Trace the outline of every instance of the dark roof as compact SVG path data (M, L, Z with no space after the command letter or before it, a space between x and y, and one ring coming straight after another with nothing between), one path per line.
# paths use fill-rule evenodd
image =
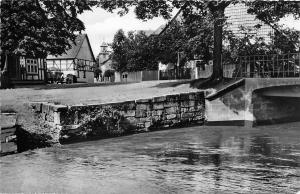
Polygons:
M72 49L67 50L64 54L56 56L52 55L48 55L47 59L72 59L76 58L84 41L85 37L87 39L89 47L91 51L92 55L95 61L95 58L92 51L89 40L87 34L78 34L75 40L76 45L71 41L70 40L71 48Z

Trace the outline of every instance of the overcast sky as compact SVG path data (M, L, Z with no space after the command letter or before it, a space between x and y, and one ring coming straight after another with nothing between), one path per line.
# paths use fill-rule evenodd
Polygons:
M79 17L85 24L86 29L85 33L87 33L95 56L96 57L100 50L100 46L103 41L108 42L112 42L113 37L117 30L122 29L126 32L133 30L155 30L159 27L167 22L167 21L161 18L155 18L146 22L136 19L135 13L132 11L125 16L121 17L116 13L110 13L101 8L97 8L93 9L93 12L85 12L81 15Z
M118 29L122 29L126 32L133 30L155 30L159 27L167 22L167 21L161 18L155 18L146 22L137 19L133 11L122 17L121 17L116 13L110 13L101 8L95 8L91 11L85 12L81 15L79 17L85 24L86 29L85 33L87 33L94 53L95 57L97 56L100 50L100 46L103 41L108 42L112 42L114 35ZM293 21L292 17L288 17L280 23L285 24L298 30L300 30L300 21ZM172 14L175 15L176 11Z

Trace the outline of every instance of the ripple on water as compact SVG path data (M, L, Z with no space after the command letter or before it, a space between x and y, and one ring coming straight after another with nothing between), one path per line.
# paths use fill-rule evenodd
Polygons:
M241 130L229 127L220 128L208 127L195 127L169 130L123 137L65 145L60 147L48 148L30 151L14 155L2 157L0 161L1 185L6 185L5 188L1 187L0 192L43 192L86 193L173 193L296 193L299 189L300 137L300 131L294 128L300 128L300 122L297 126L282 125L251 129L244 128Z

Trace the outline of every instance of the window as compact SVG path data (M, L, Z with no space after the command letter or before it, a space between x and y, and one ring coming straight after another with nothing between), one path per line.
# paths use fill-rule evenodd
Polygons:
M26 65L27 73L30 74L37 74L38 72L37 60L35 59L26 59Z

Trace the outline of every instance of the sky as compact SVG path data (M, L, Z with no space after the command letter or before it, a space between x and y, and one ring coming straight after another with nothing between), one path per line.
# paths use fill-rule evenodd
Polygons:
M116 13L110 13L105 10L101 8L94 8L93 11L88 11L78 16L84 23L86 28L85 33L87 33L90 41L93 52L96 57L100 51L100 46L103 41L111 43L114 35L119 29L124 29L125 33L132 30L154 30L158 29L162 25L168 22L162 18L155 18L151 20L145 21L140 20L136 18L135 14L132 10L126 15L121 17ZM292 27L300 31L300 20L296 21L291 17L285 17L280 23L289 26L287 27ZM173 14L174 16L176 13L176 9Z
M112 42L114 35L119 29L124 29L125 33L132 30L155 30L159 28L159 27L164 24L168 21L161 18L156 18L149 20L145 22L136 18L135 14L132 10L126 15L121 17L116 13L110 13L101 8L94 8L92 11L85 12L78 17L84 22L86 28L85 33L87 33L95 56L96 57L100 51L100 46L103 41L108 42Z

